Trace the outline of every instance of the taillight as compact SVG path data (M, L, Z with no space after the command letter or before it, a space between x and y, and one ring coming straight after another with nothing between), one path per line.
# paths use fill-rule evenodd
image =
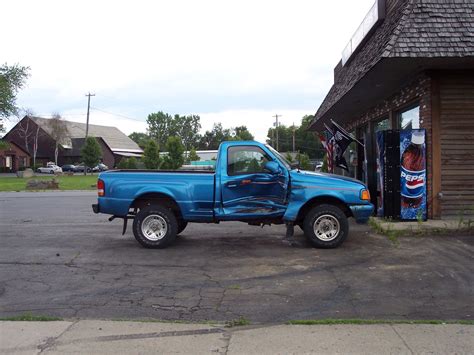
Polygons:
M98 196L101 197L105 195L105 185L103 180L99 179L98 178L97 185Z

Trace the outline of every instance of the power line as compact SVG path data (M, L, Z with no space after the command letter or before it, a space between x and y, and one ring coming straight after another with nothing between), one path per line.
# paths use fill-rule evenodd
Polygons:
M91 109L105 113L121 117L131 120L144 123L146 122L143 120L138 119L129 117L124 115L111 112L101 109L100 109L96 107L91 107Z

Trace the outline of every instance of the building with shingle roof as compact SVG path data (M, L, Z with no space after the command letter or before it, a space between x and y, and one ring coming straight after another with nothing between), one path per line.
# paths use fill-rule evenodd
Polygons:
M377 0L343 51L341 60L334 69L334 83L318 109L309 129L322 132L331 120L337 122L365 143L365 147L357 144L357 157L352 175L367 183L371 192L374 204L382 204L381 188L377 172L376 147L376 132L388 129L421 128L426 130L427 186L428 218L438 218L456 215L474 205L474 71L474 0Z
M31 155L34 148L34 138L38 132L38 142L36 156L37 163L44 164L49 161L54 161L55 140L52 137L52 128L50 124L50 119L40 117L26 116L6 134L3 139L7 141L14 142ZM118 129L114 127L89 124L89 135L97 138L102 151L102 162L110 167L116 166L122 157L141 157L144 151L130 138ZM68 163L72 164L81 162L81 150L85 140L86 124L64 120L63 122L67 130L67 134L60 143L58 159L58 164L62 165Z

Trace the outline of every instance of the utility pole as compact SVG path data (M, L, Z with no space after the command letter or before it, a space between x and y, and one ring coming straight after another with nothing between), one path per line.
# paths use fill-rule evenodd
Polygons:
M278 152L279 148L279 134L278 130L279 124L278 118L282 116L282 115L275 114L275 115L271 117L275 117L275 122L274 124L276 132L276 149Z
M86 138L88 137L89 121L90 103L90 98L91 96L95 96L95 94L91 94L89 91L89 93L84 96L87 96L88 98L87 115L86 128L86 132L85 136Z
M87 115L86 128L86 132L85 137L87 140L88 135L89 123L90 103L90 100L91 96L95 96L95 94L91 94L89 91L89 93L84 96L87 96L88 98ZM83 162L84 168L84 176L88 175L87 174L87 167L85 163L86 162ZM85 140L84 143L85 145Z
M293 128L292 126L293 134L293 143L292 141L293 145L292 143L293 152L295 152L295 126L293 121Z

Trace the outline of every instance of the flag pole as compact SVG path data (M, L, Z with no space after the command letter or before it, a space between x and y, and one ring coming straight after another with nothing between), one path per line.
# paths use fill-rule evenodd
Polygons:
M334 121L331 118L331 122L344 133L350 137L356 142L365 147L366 146L354 137L342 127ZM325 123L326 128L329 128L326 125Z

